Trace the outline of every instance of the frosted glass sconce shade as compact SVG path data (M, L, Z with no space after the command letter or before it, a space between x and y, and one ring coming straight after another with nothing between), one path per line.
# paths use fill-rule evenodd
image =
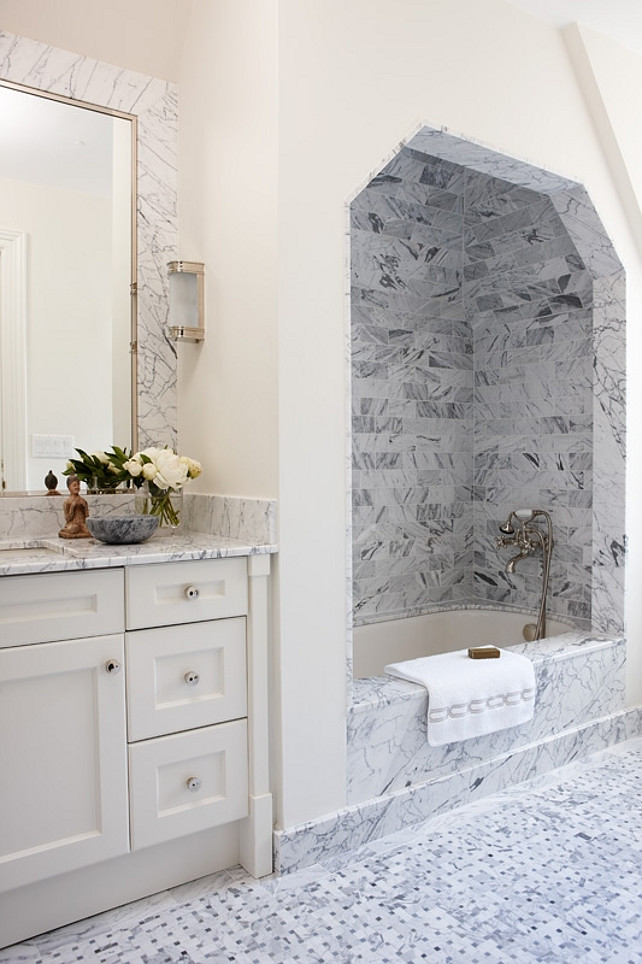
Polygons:
M203 341L205 337L204 298L204 264L199 262L181 261L168 262L169 284L169 324L171 337L176 340L198 342Z

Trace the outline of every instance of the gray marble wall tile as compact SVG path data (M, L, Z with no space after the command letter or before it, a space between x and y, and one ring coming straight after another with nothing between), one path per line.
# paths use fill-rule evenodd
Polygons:
M381 621L446 607L492 605L537 610L541 584L541 560L527 558L511 576L504 571L509 554L496 551L494 537L510 509L525 505L545 508L553 514L556 541L549 593L549 612L590 630L592 620L606 634L622 633L624 538L624 289L620 263L582 186L441 131L422 129L353 201L352 321L353 491L351 624ZM354 681L348 728L348 808L276 836L277 865L284 871L401 827L640 731L640 712L623 712L624 640L569 635L530 648L538 679L537 715L525 728L440 749L428 748L425 738L425 693L408 683L378 679ZM415 270L427 251L449 274L424 276ZM375 258L397 251L394 274L383 272ZM423 351L422 357L378 352L376 345ZM385 232L410 244L403 251L381 240Z
M612 488L623 494L624 354L624 310L619 261L582 186L446 133L422 128L352 202L352 299L353 487L359 494L358 506L378 506L378 513L354 509L354 622L419 611L429 608L449 587L460 600L464 584L479 598L535 607L539 598L538 564L530 560L509 577L503 572L506 560L494 550L494 533L510 508L526 504L551 510L560 549L551 575L550 608L557 615L590 618L593 607L602 614L601 629L616 630L622 625L623 518ZM452 519L465 525L437 531L429 510L453 498ZM585 544L582 559L566 550L568 529L592 539L586 516L593 521L594 545ZM427 452L447 453L459 460L437 471L418 468ZM356 565L375 553L381 566L376 574ZM430 545L431 566L415 568L424 553L413 546ZM447 576L436 569L447 559L458 571ZM430 264L444 269L440 275L429 274ZM463 504L472 501L472 517Z

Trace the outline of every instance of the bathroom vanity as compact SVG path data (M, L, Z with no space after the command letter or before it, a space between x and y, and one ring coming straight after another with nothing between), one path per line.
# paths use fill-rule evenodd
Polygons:
M42 931L239 863L255 877L272 872L272 804L268 780L267 657L267 598L271 545L249 545L196 532L154 539L139 546L106 546L83 540L61 547L62 540L42 538L29 543L0 542L0 947Z

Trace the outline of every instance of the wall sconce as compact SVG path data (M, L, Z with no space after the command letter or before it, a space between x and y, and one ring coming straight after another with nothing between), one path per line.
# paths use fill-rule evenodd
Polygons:
M178 341L202 342L205 338L204 299L204 264L190 261L172 261L167 264L169 277L169 324L171 337Z

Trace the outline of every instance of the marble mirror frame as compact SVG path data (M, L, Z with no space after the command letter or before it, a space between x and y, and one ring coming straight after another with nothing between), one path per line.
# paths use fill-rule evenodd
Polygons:
M170 340L168 330L168 286L167 263L177 257L177 158L178 102L176 85L0 30L0 79L29 88L135 116L137 122L136 229L137 268L136 347L136 420L137 448L155 444L176 447L177 427L176 345ZM106 447L119 440L106 439Z

